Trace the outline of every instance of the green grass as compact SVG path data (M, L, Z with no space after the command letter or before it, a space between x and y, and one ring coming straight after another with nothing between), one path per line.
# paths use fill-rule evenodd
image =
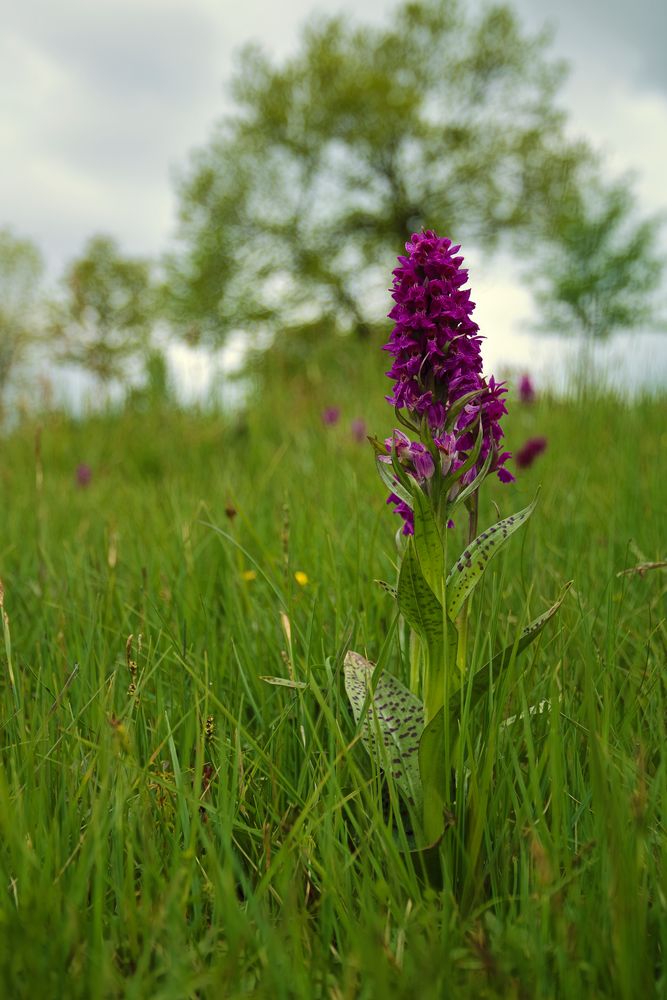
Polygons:
M560 614L491 700L469 719L467 797L454 807L443 849L444 889L426 888L383 819L380 783L356 735L341 681L344 652L356 649L408 679L406 636L376 578L394 582L395 528L368 448L349 435L349 419L365 415L370 431L385 436L393 425L376 376L344 381L331 399L325 372L311 364L307 378L274 385L242 418L176 411L112 414L75 422L54 414L3 439L0 467L0 568L7 619L0 647L0 994L9 997L220 997L643 997L666 995L667 899L664 817L667 800L665 571L617 575L629 567L665 558L664 398L622 403L605 396L513 407L506 425L510 447L535 434L547 434L549 449L511 488L489 483L479 525L525 505L543 484L538 511L488 573L478 600L473 655L479 663L549 605L567 579L575 583ZM304 692L268 686L261 675L291 676L309 684ZM325 429L319 411L337 402L343 410L339 425ZM84 460L94 469L88 489L75 488L75 467ZM527 708L550 697L553 711L530 717ZM524 713L511 727L499 727L506 715Z

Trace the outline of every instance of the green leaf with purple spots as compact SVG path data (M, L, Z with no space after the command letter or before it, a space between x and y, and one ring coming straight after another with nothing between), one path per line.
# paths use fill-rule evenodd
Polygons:
M368 751L379 767L392 776L400 792L421 817L423 798L419 767L419 745L424 726L424 711L422 702L393 675L385 671L381 673L373 689L372 682L375 666L357 652L347 651L344 664L345 688L357 723L361 723L362 740Z
M436 597L441 591L444 575L444 565L443 542L430 501L416 481L413 487L414 535L414 544L420 567L423 575L430 588Z
M396 600L397 594L396 588L391 585L385 581L376 578L373 582L379 586L386 592Z
M481 533L463 552L450 572L446 582L447 604L447 615L452 620L456 619L465 601L481 578L489 562L504 546L513 533L527 521L536 507L537 497L530 505L517 513L498 522Z
M451 761L459 731L462 700L472 709L498 680L501 673L517 655L529 646L558 611L571 585L570 581L564 587L557 601L545 612L523 629L517 642L499 653L475 673L470 682L470 687L459 688L448 700L447 715L442 707L428 723L423 732L419 748L419 765L422 784L427 793L424 804L424 829L427 837L437 837L442 830L444 812L449 804L449 779L447 765L446 745L449 744Z
M416 554L413 539L408 539L400 570L397 591L397 602L400 611L409 625L429 647L435 647L442 643L443 631L443 608L424 577Z
M423 820L425 836L429 839L435 839L443 834L445 811L449 806L450 778L446 749L446 743L452 748L458 735L458 728L455 723L449 716L445 717L444 708L441 708L429 722L422 733L418 753L420 778L427 793L424 800Z
M488 662L475 673L471 680L470 705L476 704L484 694L490 690L491 683L496 683L502 671L537 638L547 623L553 618L560 608L572 584L572 580L564 585L557 600L550 608L524 628L520 634L517 641L498 653ZM458 691L450 701L450 712L456 711L460 703L460 695Z

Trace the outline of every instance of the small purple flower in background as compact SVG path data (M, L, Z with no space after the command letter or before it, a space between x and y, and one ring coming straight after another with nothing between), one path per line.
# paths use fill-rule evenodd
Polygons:
M85 463L81 463L77 466L76 473L76 482L78 487L83 489L89 486L92 478L92 470L90 466Z
M351 433L354 439L358 442L363 442L367 435L367 430L365 421L361 418L356 418L352 420L350 427Z
M340 408L333 406L325 408L325 409L322 413L322 420L325 425L330 426L334 425L338 422L340 415Z
M527 468L531 466L537 457L545 451L547 447L547 439L544 437L535 437L528 439L515 455L515 463L518 468Z
M530 404L534 402L536 394L533 382L529 374L523 374L520 379L518 385L518 392L520 401L525 404Z

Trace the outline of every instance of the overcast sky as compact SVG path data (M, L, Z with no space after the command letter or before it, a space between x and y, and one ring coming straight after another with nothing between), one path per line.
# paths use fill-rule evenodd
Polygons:
M377 22L388 18L394 5L386 0L329 0L326 4L300 0L80 0L1 0L0 67L0 222L35 240L46 254L50 275L58 275L91 233L102 231L115 235L127 253L159 254L166 246L175 223L174 172L186 165L190 150L205 143L225 106L225 86L232 72L234 54L245 42L256 41L279 58L297 47L300 27L313 11L343 12ZM667 157L667 2L652 0L514 0L528 28L537 29L550 20L556 30L553 52L570 60L571 74L562 96L574 129L607 152L610 171L636 170L636 190L646 211L667 210L667 185L664 180ZM519 289L509 287L501 272L493 278L509 311L521 310Z

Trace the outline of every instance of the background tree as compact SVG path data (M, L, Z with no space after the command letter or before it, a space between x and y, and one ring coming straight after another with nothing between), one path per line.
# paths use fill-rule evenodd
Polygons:
M17 237L9 228L4 227L0 229L0 402L13 372L22 359L29 344L36 336L36 310L44 268L40 251L31 241Z
M542 329L583 337L586 342L605 340L616 330L629 330L655 323L656 309L652 294L660 282L665 264L658 248L660 221L657 217L638 221L627 184L607 185L591 180L585 188L585 198L575 190L562 203L555 217L553 237L545 252L535 275L538 301L543 308Z
M180 243L168 263L172 315L186 332L219 343L233 328L330 333L353 328L363 333L386 310L386 275L396 254L412 231L428 226L489 250L510 235L533 257L537 244L554 238L561 204L573 191L584 205L583 184L598 169L589 147L566 138L564 116L554 103L563 68L546 57L547 37L528 38L507 6L492 6L473 16L454 0L423 0L398 6L389 28L351 27L342 17L317 21L305 31L298 54L276 67L254 47L244 51L232 88L237 110L221 122L209 146L198 153L180 187Z
M150 264L146 261L122 256L113 238L98 234L89 240L81 257L69 264L63 279L63 298L54 305L51 327L58 359L62 362L78 365L92 374L103 384L126 377L129 360L138 355L144 357L148 348L151 329L155 318L156 301L151 282Z

